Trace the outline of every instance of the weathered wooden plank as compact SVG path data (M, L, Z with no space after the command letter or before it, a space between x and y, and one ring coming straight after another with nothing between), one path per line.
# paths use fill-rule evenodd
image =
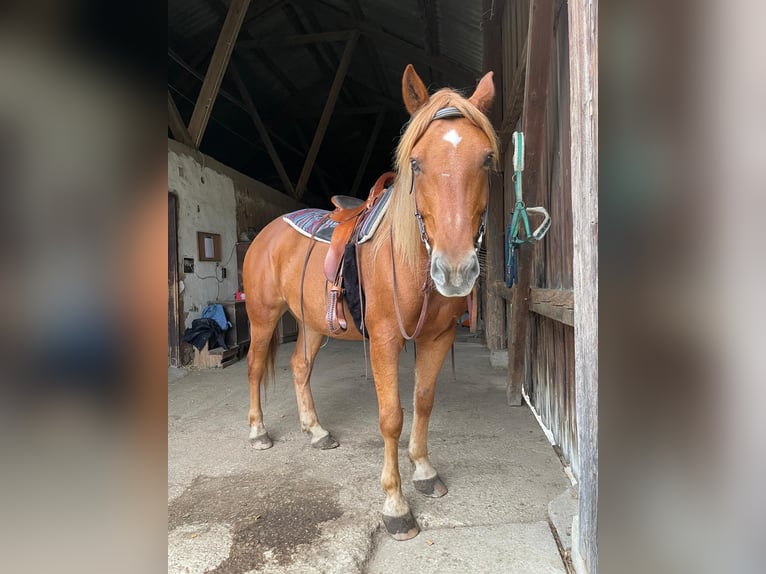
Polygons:
M529 310L569 326L574 327L573 315L574 311L574 292L570 289L547 289L540 287L530 287L529 292ZM511 302L515 288L506 287L504 281L492 281L488 286L488 291Z
M569 326L574 326L574 295L572 290L539 288L529 288L529 310L552 319ZM515 288L507 288L503 281L494 281L489 286L488 291L503 299L512 300Z
M512 134L515 130L523 109L524 99L527 60L526 56L528 43L525 41L519 64L514 72L510 96L507 105L507 110L501 127L498 134L503 150L509 145Z
M356 197L363 177L370 159L374 150L378 137L383 126L386 114L385 108L379 112L372 132L370 136L356 175L349 195Z
M179 141L187 145L191 145L191 137L183 121L179 111L168 89L168 110L169 126L174 138Z
M579 540L573 541L573 554L579 554L588 573L596 574L598 569L597 537L598 529L597 509L598 505L598 79L598 0L570 0L568 4L570 81L571 155L574 250L574 295L578 305L575 317L575 341L576 401L580 468L579 485Z
M229 65L229 72L236 85L242 100L262 140L279 176L281 182L287 192L295 198L296 192L287 174L283 164L273 144L269 135L268 130L259 114L255 105L240 75L235 62L232 61Z
M527 75L525 87L523 129L525 140L525 167L523 178L526 200L529 205L536 205L541 194L539 189L544 138L545 114L553 36L553 0L532 0L529 25L527 61ZM530 293L534 245L520 248L518 282L515 286L512 299L511 340L509 346L509 378L507 388L507 397L509 405L520 405L522 398L521 391L523 379L526 373L526 355L529 315Z
M211 59L209 66L188 127L193 146L198 149L201 142L210 117L215 100L227 67L244 17L250 4L250 0L232 0Z
M179 285L178 246L177 223L178 201L177 195L173 193L168 193L168 289L169 293L168 302L168 353L169 361L172 366L180 366L180 344L181 340L180 325L181 305Z
M357 32L347 42L344 52L333 82L322 114L319 122L296 187L296 194L297 198L301 198L306 188L310 174L317 156L331 116L354 52L359 36Z
M486 291L484 317L486 343L491 352L506 348L506 319L505 300L488 286L495 281L501 281L504 275L504 239L505 235L504 208L504 177L502 172L495 172L490 175L489 203L485 241L487 254ZM505 1L483 0L482 12L485 16L482 22L484 31L483 40L483 72L493 71L496 92L494 104L488 115L496 129L502 122L504 95L502 56L502 12Z
M569 290L548 289L538 288L530 288L530 309L531 311L570 326L574 326L574 299L573 292Z

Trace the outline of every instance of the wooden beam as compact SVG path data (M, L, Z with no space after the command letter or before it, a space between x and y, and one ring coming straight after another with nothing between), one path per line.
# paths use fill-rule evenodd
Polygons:
M244 23L244 27L247 28L255 21L269 16L273 13L281 9L287 2L287 0L276 0L270 4L266 4L265 6L260 6L264 3L259 2L252 15L247 18ZM220 1L222 0L215 0Z
M169 126L174 138L178 141L187 145L191 145L191 137L176 105L168 89L168 108Z
M574 326L574 295L572 290L540 288L530 288L530 311L570 326ZM509 301L512 300L515 287L511 288L506 287L503 281L492 281L488 286L489 292Z
M361 40L363 46L367 51L374 70L379 89L384 94L392 98L393 96L390 85L386 78L379 52L374 43L368 37ZM359 0L349 0L353 21L356 26L365 20L365 15L360 5Z
M393 35L382 28L367 21L361 21L356 23L359 32L385 47L386 51L399 55L408 61L412 60L432 67L453 77L457 76L462 81L472 84L477 80L476 71L469 69L460 63L442 55L429 56L423 48ZM319 0L294 0L298 3L313 6L317 6L329 12L333 12L339 18L348 23L353 23L347 12Z
M574 281L574 296L578 306L575 315L575 376L578 443L580 465L579 488L578 537L572 541L572 552L575 563L581 558L587 571L594 574L598 571L598 288L598 0L568 0L569 43L572 209L573 217L574 251L573 271Z
M372 154L379 135L385 120L386 112L385 108L380 110L374 126L358 169L351 190L350 195L356 197L363 177Z
M475 82L476 78L476 73L458 62L442 55L429 55L421 48L388 33L381 28L365 23L360 26L360 32L384 46L386 50L403 57L412 59L449 75L458 76L462 81Z
M354 30L339 30L341 31L300 34L258 39L238 42L236 48L249 49L264 47L299 46L309 44L332 42L347 41L354 34Z
M300 199L305 191L307 183L317 156L345 77L353 55L358 39L358 33L348 40L326 102L310 148L308 153L296 187L297 198Z
M570 326L574 326L574 298L573 291L569 290L548 289L538 288L530 288L530 310L538 314Z
M489 287L495 281L502 282L504 275L505 228L504 213L504 173L492 172L490 176L489 201L485 242L487 254L486 291L483 313L486 343L491 352L506 349L506 304L503 298ZM483 54L483 72L494 71L495 100L488 116L496 129L501 125L505 96L503 91L502 38L502 20L498 4L503 5L505 0L483 0L482 6Z
M324 54L325 58L330 64L333 69L337 69L339 63L339 59L334 49L327 43L317 43L317 49ZM304 16L308 23L310 32L320 32L322 29L322 24L320 23L312 6L310 10L308 6L303 6ZM353 95L349 90L345 82L342 86L340 96L345 99L348 103L353 104L357 103ZM355 27L351 32L356 32Z
M188 72L199 80L204 81L203 77L198 71L193 68L171 49L167 49L169 57ZM274 141L277 141L290 151L300 156L304 156L304 152L298 149L272 130L269 128L269 133ZM218 94L248 114L248 109L242 101L221 88Z
M282 184L287 192L296 198L296 193L269 135L266 127L262 120L252 99L238 71L236 64L232 61L229 65L229 72L237 87L241 97L249 114L252 119L270 158L276 169Z
M517 124L523 110L526 74L527 57L528 37L524 45L518 66L514 72L509 105L501 128L498 133L501 143L501 149L507 148L513 133L516 129Z
M541 180L541 163L544 150L545 112L550 72L550 63L553 44L553 28L554 0L532 0L529 20L527 76L525 86L523 128L525 153L523 183L527 205L538 205L538 198L544 197L538 188ZM527 374L526 355L529 322L530 292L534 250L538 245L523 245L519 251L518 283L514 287L512 302L511 331L509 349L509 378L507 388L507 397L509 405L520 405L522 401L522 385Z
M305 45L317 66L321 71L323 75L330 76L334 73L331 65L314 44L307 44ZM284 5L284 12L291 25L298 34L309 34L308 30L301 20L296 10L291 4Z
M253 55L263 63L263 64L280 84L290 93L296 92L297 88L280 68L274 64L273 60L262 49L255 49ZM250 12L256 12L249 18L243 24L238 38L248 39L255 42L255 38L246 27L255 19L264 16L269 12L281 9L287 0L281 0L258 10L258 6ZM228 10L227 5L221 0L210 0L211 6L219 15L223 20ZM253 67L250 64L247 58L242 58L241 63L245 65L249 70L253 71ZM242 42L235 43L235 50L239 48Z
M192 140L193 147L198 149L202 140L209 119L237 37L243 20L251 0L232 0L222 28L189 124L189 130Z
M274 63L271 57L267 54L265 50L257 49L252 53L267 69L277 81L279 81L289 94L295 93L298 89L292 81L280 67Z

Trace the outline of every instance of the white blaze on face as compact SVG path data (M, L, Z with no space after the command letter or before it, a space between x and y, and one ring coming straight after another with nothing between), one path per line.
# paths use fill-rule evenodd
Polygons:
M443 136L443 140L447 141L453 145L456 148L462 139L459 135L455 129L452 129Z

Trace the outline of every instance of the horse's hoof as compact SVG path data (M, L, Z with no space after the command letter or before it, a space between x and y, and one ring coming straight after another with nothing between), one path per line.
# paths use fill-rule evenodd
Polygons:
M252 447L257 450L263 450L271 448L274 444L267 433L265 433L260 435L249 439Z
M316 441L311 443L311 446L316 449L325 450L333 449L339 446L339 442L329 433Z
M383 515L383 522L389 534L396 540L402 541L411 539L418 535L420 530L411 512L398 517Z
M437 474L435 476L429 479L421 480L413 480L413 484L416 490L422 494L429 497L438 498L444 496L448 491L446 487Z

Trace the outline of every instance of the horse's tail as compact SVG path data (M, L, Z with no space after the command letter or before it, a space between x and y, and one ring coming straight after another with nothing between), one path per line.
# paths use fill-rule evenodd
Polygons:
M276 356L280 341L279 334L279 329L275 328L269 343L269 345L266 357L265 367L265 376L262 382L265 395L270 381L276 381L276 369L275 371Z

